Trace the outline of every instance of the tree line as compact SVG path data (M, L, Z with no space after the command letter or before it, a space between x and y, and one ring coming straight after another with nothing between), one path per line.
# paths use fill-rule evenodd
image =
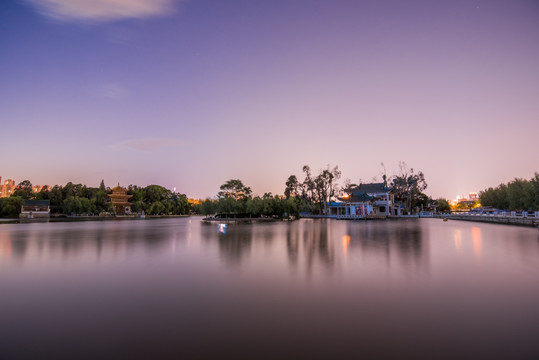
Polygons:
M306 165L301 169L305 177L301 182L296 175L290 175L285 183L284 196L275 196L270 193L266 193L262 196L252 196L251 188L244 185L240 179L230 179L222 185L215 199L206 199L193 209L197 212L204 215L217 214L229 214L233 216L251 217L270 216L276 217L297 216L301 213L322 214L326 213L328 203L337 199L341 196L352 193L358 186L346 179L342 186L337 182L342 176L338 166L332 167L328 165L325 169L321 169L317 174L313 174L310 166ZM399 174L388 177L383 171L382 180L385 185L393 189L395 200L401 203L406 213L423 206L425 209L428 205L436 202L423 193L427 186L423 171L415 172L413 168L409 169L402 161L399 165L400 170ZM444 210L446 205L450 209L446 200L440 198L440 203Z
M198 205L189 205L186 195L173 192L159 185L151 185L144 187L129 184L127 193L133 197L130 199L132 211L138 213L143 211L150 215L172 214L181 215L192 212L206 215L222 213L255 217L265 216L278 217L298 216L302 213L322 214L326 212L327 204L346 194L350 194L359 186L347 179L340 185L341 172L338 166L328 166L317 173L313 173L309 164L302 167L304 177L301 182L296 175L290 175L285 183L284 196L267 193L261 196L253 196L251 188L246 186L238 179L230 179L222 185L215 198L203 200ZM59 185L33 193L31 181L25 180L19 184L11 197L0 199L0 216L5 217L17 216L24 199L50 200L51 213L68 214L100 214L114 212L107 196L112 192L102 181L98 188L70 182L63 186ZM404 162L399 162L399 174L388 176L382 162L381 182L393 190L395 200L400 203L406 213L410 213L435 202L424 193L427 185L423 172L408 168ZM438 199L439 211L448 206L447 201L443 199Z
M480 192L480 201L483 206L488 206L500 209L515 211L522 210L535 211L539 211L539 173L535 173L533 177L529 180L515 178L514 180L505 184L501 184L494 188L492 187Z
M206 215L220 214L232 217L247 217L251 218L268 217L284 218L295 217L299 217L299 212L296 202L292 199L290 199L270 193L266 193L262 196L253 196L250 187L245 186L241 180L237 179L232 179L227 181L221 186L216 199L207 199L200 202L197 206L193 208L194 212Z
M0 217L17 217L19 213L24 200L49 200L51 213L55 214L78 215L86 214L91 215L97 215L105 213L113 213L113 209L108 197L112 190L101 181L100 187L89 187L85 185L69 182L65 185L56 185L51 188L44 188L38 192L33 192L32 183L28 180L23 180L16 188L12 195L7 198L0 198ZM143 211L150 215L183 215L189 213L189 205L186 195L173 192L159 185L151 185L144 187L139 187L135 185L129 185L127 194L131 195L132 211L138 213Z

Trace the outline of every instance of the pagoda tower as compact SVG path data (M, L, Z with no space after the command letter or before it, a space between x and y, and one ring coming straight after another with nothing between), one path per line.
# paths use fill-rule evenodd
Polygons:
M116 215L125 215L131 212L131 204L128 200L133 196L127 194L128 189L121 187L118 183L118 186L112 188L112 193L108 195L113 208Z

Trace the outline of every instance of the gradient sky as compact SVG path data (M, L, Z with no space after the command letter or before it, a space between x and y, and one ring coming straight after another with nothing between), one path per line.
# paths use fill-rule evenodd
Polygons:
M426 174L429 196L453 198L519 177L530 179L539 168L538 144L539 124L539 1L409 0L336 1L116 0L1 0L0 11L0 177L31 181L35 184L65 184L68 180L96 187L103 178L107 186L159 184L197 198L216 195L219 185L231 178L239 178L256 193L283 193L286 178L293 173L302 179L302 165L309 164L315 173L329 164L341 167L343 179L368 182L380 174L382 161L390 175L398 171L399 160Z

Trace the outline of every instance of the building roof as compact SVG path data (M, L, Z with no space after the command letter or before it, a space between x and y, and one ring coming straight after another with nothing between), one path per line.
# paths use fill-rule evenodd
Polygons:
M385 193L391 191L391 188L387 187L384 183L370 183L366 184L360 184L360 185L351 191L354 195L356 192L361 193L371 194L374 193Z
M111 189L113 193L126 193L128 190L126 188L122 187L118 184L119 185Z
M23 203L24 206L49 206L50 204L50 200L24 200Z
M351 202L365 202L369 201L374 198L371 196L370 196L364 192L354 192L351 197Z
M351 194L351 196L339 198L339 200L343 201L344 203L348 203L367 202L374 198L363 192L355 192Z

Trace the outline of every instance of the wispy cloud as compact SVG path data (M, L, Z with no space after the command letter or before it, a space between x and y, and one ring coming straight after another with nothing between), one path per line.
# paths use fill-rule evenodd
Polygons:
M68 21L86 20L87 21L110 21L128 18L142 18L169 14L173 9L173 3L176 0L25 0L31 4L42 14L51 18Z
M188 144L182 140L178 139L170 138L140 138L138 139L132 139L126 140L116 144L111 145L112 147L121 148L125 148L138 151L145 152L152 152L164 148L184 147Z
M101 86L100 91L101 95L107 98L114 99L120 99L128 97L130 95L130 91L126 88L118 84L113 83L109 83Z

